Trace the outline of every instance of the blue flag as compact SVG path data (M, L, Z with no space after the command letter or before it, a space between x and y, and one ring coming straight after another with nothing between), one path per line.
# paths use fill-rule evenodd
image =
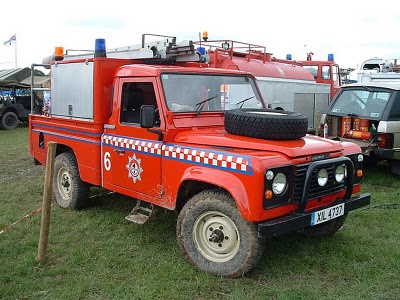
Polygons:
M4 46L8 45L12 45L13 40L14 41L16 42L16 34L14 34L9 40L3 43Z

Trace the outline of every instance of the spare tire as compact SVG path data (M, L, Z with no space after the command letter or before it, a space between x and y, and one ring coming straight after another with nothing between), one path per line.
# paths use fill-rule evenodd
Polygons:
M225 129L229 134L272 140L293 140L301 138L307 134L308 124L308 120L306 116L300 113L287 111L277 110L237 109L236 109L234 110L229 110L225 112Z

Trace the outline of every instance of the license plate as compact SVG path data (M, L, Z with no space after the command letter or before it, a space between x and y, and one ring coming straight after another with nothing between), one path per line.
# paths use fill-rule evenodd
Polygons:
M337 205L329 208L314 212L311 215L311 226L312 226L323 223L338 217L344 215L344 203Z

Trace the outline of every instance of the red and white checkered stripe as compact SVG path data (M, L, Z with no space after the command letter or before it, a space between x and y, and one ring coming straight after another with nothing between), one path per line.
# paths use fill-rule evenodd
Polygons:
M176 159L188 161L207 165L211 165L217 167L239 170L245 172L249 172L249 162L247 158L232 155L228 155L219 153L215 153L204 150L198 149L191 149L173 146L164 145L162 148L165 157L170 157Z
M161 155L161 150L162 144L160 143L150 142L146 141L136 140L125 138L108 136L104 135L106 136L103 136L103 142L106 144L124 148L131 149L136 151L154 154Z
M239 156L219 153L216 153L201 149L194 149L170 145L163 145L159 143L110 136L105 135L103 138L103 143L110 145L135 150L135 151L149 153L159 155L163 154L167 158L191 162L199 164L210 165L216 167L246 172L250 172L250 162L248 158Z

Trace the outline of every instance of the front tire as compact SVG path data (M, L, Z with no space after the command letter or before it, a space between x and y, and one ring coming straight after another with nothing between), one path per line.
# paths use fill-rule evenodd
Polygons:
M177 225L177 237L179 245L185 256L191 264L201 270L216 276L221 276L233 278L241 276L253 269L260 259L262 255L265 245L265 241L257 236L256 226L252 223L247 221L242 218L231 196L223 192L212 190L207 190L196 195L187 202L178 216Z
M75 210L81 209L87 206L90 189L89 184L81 180L76 159L74 153L66 152L57 156L55 160L53 183L53 190L56 202L60 207Z
M4 114L1 119L1 123L2 127L6 130L12 130L17 128L19 122L18 117L14 112L9 111Z

